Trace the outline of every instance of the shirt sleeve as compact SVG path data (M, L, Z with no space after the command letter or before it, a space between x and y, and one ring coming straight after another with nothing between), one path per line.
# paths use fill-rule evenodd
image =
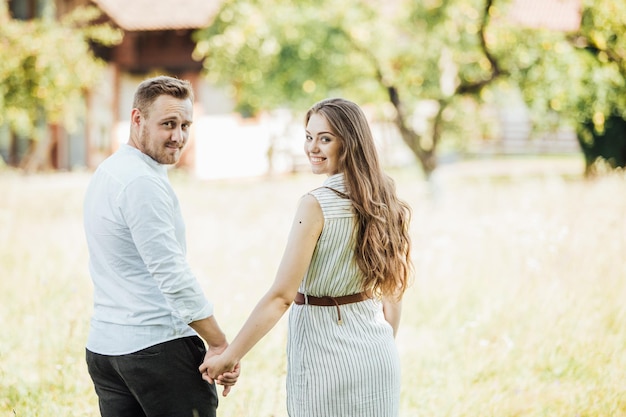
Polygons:
M206 298L199 283L191 271L186 258L184 227L179 211L177 199L170 187L157 178L147 177L139 177L130 183L119 196L120 207L138 252L161 292L170 306L181 319L188 323L211 316L213 312L213 306Z

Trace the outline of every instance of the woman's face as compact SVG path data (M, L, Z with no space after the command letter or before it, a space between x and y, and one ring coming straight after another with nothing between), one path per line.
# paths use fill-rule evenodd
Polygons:
M328 122L324 116L318 113L312 113L306 127L306 139L304 145L304 151L309 160L313 174L322 174L333 175L339 172L339 158L342 146L340 138L331 132Z

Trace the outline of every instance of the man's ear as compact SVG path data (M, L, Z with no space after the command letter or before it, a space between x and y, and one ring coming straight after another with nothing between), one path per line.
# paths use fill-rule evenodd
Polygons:
M133 108L131 112L131 125L139 126L141 124L142 118L143 117L140 110L136 108Z

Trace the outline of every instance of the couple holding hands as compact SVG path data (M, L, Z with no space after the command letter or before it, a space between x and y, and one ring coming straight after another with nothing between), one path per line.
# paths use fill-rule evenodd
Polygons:
M135 91L129 141L100 165L89 182L84 201L84 226L89 252L89 267L94 287L94 307L86 349L86 359L103 417L215 417L218 401L216 383L222 385L226 396L241 374L240 361L289 309L287 353L287 411L291 417L395 417L399 415L400 387L400 362L395 340L401 314L401 300L411 274L409 225L411 208L398 198L393 181L382 171L370 128L362 109L346 99L326 99L313 105L305 116L304 149L313 173L327 175L322 185L301 197L275 279L230 344L213 316L213 309L186 261L185 227L178 201L167 175L167 166L177 163L189 136L193 115L193 90L189 82L161 75L142 82Z

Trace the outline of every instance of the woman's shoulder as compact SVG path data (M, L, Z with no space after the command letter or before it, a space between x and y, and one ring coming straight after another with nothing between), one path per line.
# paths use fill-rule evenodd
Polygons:
M325 194L328 190L329 189L325 186L320 186L309 191L306 195L312 196L317 198L317 197Z
M314 190L313 190L301 196L299 203L300 206L311 207L318 207L320 206L319 201L313 193Z
M324 218L345 217L349 217L353 215L352 205L351 201L347 195L340 191L326 186L324 186L311 190L307 195L311 200L315 200L315 202L321 209L324 215Z
M316 198L321 204L328 201L338 199L349 201L349 196L342 190L327 185L323 185L323 186L313 189L306 194Z
M300 198L297 210L297 214L305 218L314 219L323 219L323 211L321 206L318 200L314 196L309 193L307 193Z

